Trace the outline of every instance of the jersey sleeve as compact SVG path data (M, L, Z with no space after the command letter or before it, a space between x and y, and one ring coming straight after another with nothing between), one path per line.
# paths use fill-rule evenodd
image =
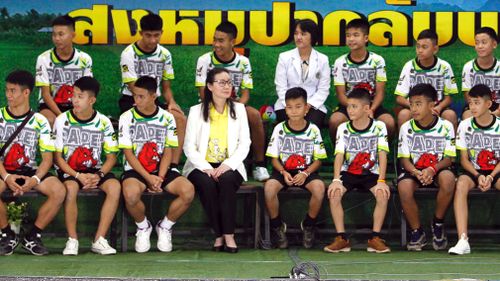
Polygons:
M409 63L406 63L401 72L394 94L397 95L401 96L405 98L407 97L410 90L410 74L411 62L407 62Z
M127 111L120 116L119 123L119 135L118 140L119 148L122 149L131 149L134 147L133 146L130 134L130 123L131 115L130 111Z
M333 66L332 67L332 74L334 85L337 86L345 85L346 84L345 80L343 76L342 67L342 56L335 61Z
M458 93L458 89L456 84L456 80L452 69L450 65L448 63L444 72L444 89L443 91L444 95L449 95L456 94Z
M456 147L459 150L467 150L466 136L466 132L467 124L469 121L468 119L461 121L457 130Z
M386 67L385 60L381 57L379 57L376 63L376 82L386 82L387 80Z
M103 131L104 135L103 150L105 154L116 153L119 151L117 137L111 122L106 116L102 121L103 121Z
M35 128L38 132L39 136L38 144L39 142L39 148L41 153L46 152L53 152L55 151L54 140L53 134L52 134L50 125L48 121L44 116L37 114L34 116L36 124Z
M63 137L65 118L64 119L65 114L63 113L57 118L56 119L54 123L53 134L55 136L55 140L54 144L56 153L57 152L63 152L64 148L64 139Z
M50 86L50 84L48 72L46 66L43 61L44 60L42 55L41 55L37 57L36 68L36 81L35 85L38 87L46 86Z
M445 133L446 139L446 143L445 150L443 156L446 157L456 157L456 146L455 141L456 143L454 127L453 126L450 122L446 122L445 125L446 135Z
M274 129L266 151L266 156L273 158L279 158L279 146L278 148L279 142L279 131L282 130L282 123L277 124Z
M398 147L397 158L410 158L410 153L408 143L408 138L407 134L408 130L408 126L409 122L405 123L405 125L404 123L400 129L398 141Z
M83 75L93 77L93 70L92 72L93 63L91 57L88 55L87 55L83 58L82 64L83 62L84 71Z
M164 59L165 60L162 73L162 80L172 80L175 78L174 73L172 57L171 53L167 50L163 56L165 56Z
M205 61L204 56L200 56L197 61L196 71L195 82L195 86L198 87L202 87L206 85L206 80L208 69L208 63Z
M315 129L314 127L314 135L315 133L314 139L314 143L313 160L327 159L327 156L323 140L322 139L320 130L316 127Z
M335 150L334 154L337 155L338 153L342 153L345 154L345 136L344 134L346 130L346 124L348 123L342 123L337 129L335 145Z
M253 81L251 65L248 59L244 61L242 67L242 71L243 75L240 89L253 89Z
M166 128L167 126L167 134L165 140L165 147L175 148L178 147L178 141L177 130L175 121L174 117L170 114L167 118L167 123Z
M465 92L469 92L472 87L472 85L471 76L467 74L470 72L469 64L468 63L464 65L462 72L462 91Z
M128 48L123 51L121 55L120 62L122 77L122 81L124 84L132 82L134 82L138 79L134 64L134 57L132 53L128 51Z
M377 137L377 149L380 153L380 151L385 151L389 153L389 149L388 138L387 130L385 124L382 122L378 122L377 127L377 132L378 130Z

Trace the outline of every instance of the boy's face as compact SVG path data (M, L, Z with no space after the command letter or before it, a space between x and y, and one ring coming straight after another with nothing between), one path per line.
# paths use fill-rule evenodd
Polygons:
M475 48L477 55L477 57L487 57L491 55L494 51L494 50L497 46L497 44L496 40L492 39L488 34L484 33L480 33L475 36Z
M134 101L139 111L143 110L151 106L155 106L155 101L157 97L155 92L149 93L148 90L142 88L136 87L134 87L133 94Z
M312 46L311 41L311 35L309 32L305 32L299 27L301 26L297 26L295 31L294 32L294 41L297 48L305 48L310 47Z
M416 51L417 57L419 61L431 59L435 54L437 54L439 47L435 44L434 44L432 40L427 38L425 39L421 39L417 41L416 46Z
M369 113L370 105L364 101L359 99L349 98L348 97L347 106L347 112L349 116L349 119L353 121L358 120L364 117L368 117Z
M226 33L219 31L215 31L214 37L213 40L213 49L215 53L218 57L223 57L232 54L235 40L227 33Z
M16 107L21 105L27 102L29 103L29 96L30 92L29 89L23 87L17 84L14 84L7 82L5 88L6 97L8 105L8 106L12 107Z
M413 119L417 121L421 121L422 120L426 117L432 115L432 110L435 105L435 102L431 100L427 97L420 95L416 96L414 96L410 97L409 101L410 105L410 109L412 116Z
M144 50L146 51L151 51L155 49L159 43L163 32L162 30L150 31L152 30L141 30L140 32L142 45L148 50Z
M482 97L470 97L469 102L469 109L470 109L473 116L477 118L487 112L489 112L489 108L491 107L492 103L491 99L486 99Z
M290 120L294 121L298 121L304 119L309 110L309 106L305 101L303 98L295 98L293 99L286 99L285 101L286 107L285 105L285 110L286 114Z
M62 25L55 25L54 27L53 25L52 38L53 44L55 45L56 49L63 49L72 46L72 42L75 36L75 32L71 27Z
M350 28L346 30L346 43L349 48L351 51L358 50L365 48L368 41L368 35L364 33L362 29L360 28Z
M96 97L92 94L87 91L81 91L78 87L74 87L72 100L73 110L76 113L83 113L89 111L87 110L91 110L96 100Z

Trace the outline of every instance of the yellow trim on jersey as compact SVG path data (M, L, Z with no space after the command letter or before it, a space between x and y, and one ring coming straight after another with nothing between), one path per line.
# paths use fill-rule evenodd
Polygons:
M334 86L344 86L348 83L343 82L345 83L342 83L334 82Z
M133 149L133 145L129 145L119 144L118 148L121 149Z
M270 153L266 153L266 156L273 158L279 158L279 155L274 155Z
M49 86L50 86L50 83L38 82L38 80L35 84L36 87Z
M127 83L134 82L138 80L138 78L130 78L124 77L123 79L122 77L122 82L126 84Z
M169 74L165 72L167 71L163 71L162 80L174 80L175 77L174 74Z
M376 76L376 82L387 82L387 77Z
M327 154L326 153L324 154L313 154L313 159L314 161L318 160L325 159L327 158Z
M108 146L104 141L103 146L103 150L105 153L106 154L116 153L120 151L119 150L118 146Z
M394 94L397 95L401 96L406 98L408 95L407 93L403 93L399 91L395 91Z
M457 145L456 148L458 150L466 151L469 150L465 147L462 147Z
M54 152L55 150L55 146L53 145L47 145L43 143L43 139L42 141L40 138L39 143L40 152Z
M387 146L383 146L379 144L377 145L378 151L383 151L390 152L389 147Z
M443 157L447 157L445 156L452 157L456 157L456 150L450 151L452 150L445 150L443 154Z
M410 155L408 154L404 154L398 153L397 156L397 158L410 158Z
M177 148L178 146L178 141L174 141L167 139L167 141L165 145L166 145L166 148Z
M455 88L451 89L447 89L446 86L443 90L444 95L446 96L451 95L458 94L458 89Z
M206 83L202 82L195 82L195 86L198 87L202 87L206 86Z

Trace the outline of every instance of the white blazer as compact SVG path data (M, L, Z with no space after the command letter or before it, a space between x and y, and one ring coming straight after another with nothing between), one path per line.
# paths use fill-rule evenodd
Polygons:
M327 56L313 49L309 59L309 73L306 80L302 83L302 70L301 66L302 62L298 48L281 53L279 57L275 75L275 82L278 98L273 109L278 110L285 108L285 94L288 89L295 87L302 87L307 91L309 104L325 113L328 111L324 105L329 93L331 78L329 61Z
M187 177L194 169L204 170L213 168L206 159L206 155L208 147L210 131L210 118L206 123L203 119L202 103L191 107L189 112L183 149L187 159L183 169L183 175ZM234 105L236 120L228 116L228 131L227 129L228 138L227 142L228 148L228 158L222 162L233 170L237 170L246 182L247 178L246 170L243 162L249 153L251 141L249 128L245 106L243 104L235 102Z

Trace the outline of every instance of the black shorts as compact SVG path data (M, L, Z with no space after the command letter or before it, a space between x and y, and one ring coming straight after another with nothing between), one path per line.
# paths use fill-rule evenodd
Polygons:
M56 104L61 112L63 112L67 111L74 108L72 104ZM44 103L40 103L39 106L39 111L46 109L50 110L50 108Z
M30 177L34 176L36 174L36 170L31 168L25 168L21 170L11 171L6 170L9 174L20 175ZM39 182L43 182L46 179L53 176L50 172L47 172L47 174L39 180L42 180ZM25 181L26 180L20 179L19 179L15 182L20 185L24 185Z
M398 177L397 182L399 185L399 182L405 179L412 179L415 183L416 181L417 185L421 186L421 184L417 177L413 176L410 172L404 171L402 172L400 172ZM437 180L437 178L441 172L445 171L449 171L452 172L455 177L457 177L456 176L455 172L450 168L452 167L448 167L437 172L437 173L433 178L433 179L432 183L424 187L436 188L438 187Z
M479 185L478 180L473 174L467 171L464 171L463 176L467 176L471 178L477 187ZM493 180L491 185L493 189L495 185L500 178L500 173L497 173L493 179ZM477 172L485 176L491 174L491 171L485 170L477 170Z
M64 177L64 173L62 171L58 171L58 176L59 180L63 183L71 180L77 182L78 185L81 190L83 187L83 185L79 180L72 176ZM112 173L110 172L106 174L105 175L99 182L97 186L99 187L103 184L108 180L112 179L116 179L116 176ZM90 171L88 172L79 172L82 173L94 173L97 171Z
M377 180L378 182L379 175L375 174L361 175L355 175L351 173L347 172L341 172L341 174L340 178L342 181L343 186L349 191L354 190L352 189L364 190L368 191L372 188L377 185Z
M377 119L382 115L385 114L389 114L390 116L390 112L387 110L381 105L379 106L378 106L374 113L374 118ZM339 105L335 111L334 112L334 113L337 112L341 113L346 116L347 119L349 119L348 113L346 107L342 105Z
M169 184L177 178L182 176L179 172L169 169L166 175L164 180L163 180L161 188L165 189L168 184ZM134 178L145 184L147 184L146 180L137 172L134 170L130 170L124 172L121 177L121 181L123 184L123 181L129 178ZM153 175L158 175L158 172L154 172Z
M119 104L120 112L121 114L135 106L135 102L132 96L124 95L122 94L121 98L119 100ZM156 105L160 106L161 108L166 109L167 107L167 105L159 101L159 99L158 97L155 101Z
M306 120L316 125L320 129L325 127L325 120L326 114L318 109L310 108L306 116L305 117ZM280 109L282 110L277 110L275 111L276 117L276 122L279 123L283 121L288 120L286 113L284 109Z
M273 169L273 171L269 179L273 179L278 181L284 187L284 191L285 190L292 186L287 185L285 181L283 176L277 170ZM309 183L314 180L322 180L321 176L316 172L314 172L309 175L306 179L303 185L297 187L304 189L306 189L305 185L306 186ZM295 176L298 172L290 172L291 176Z

